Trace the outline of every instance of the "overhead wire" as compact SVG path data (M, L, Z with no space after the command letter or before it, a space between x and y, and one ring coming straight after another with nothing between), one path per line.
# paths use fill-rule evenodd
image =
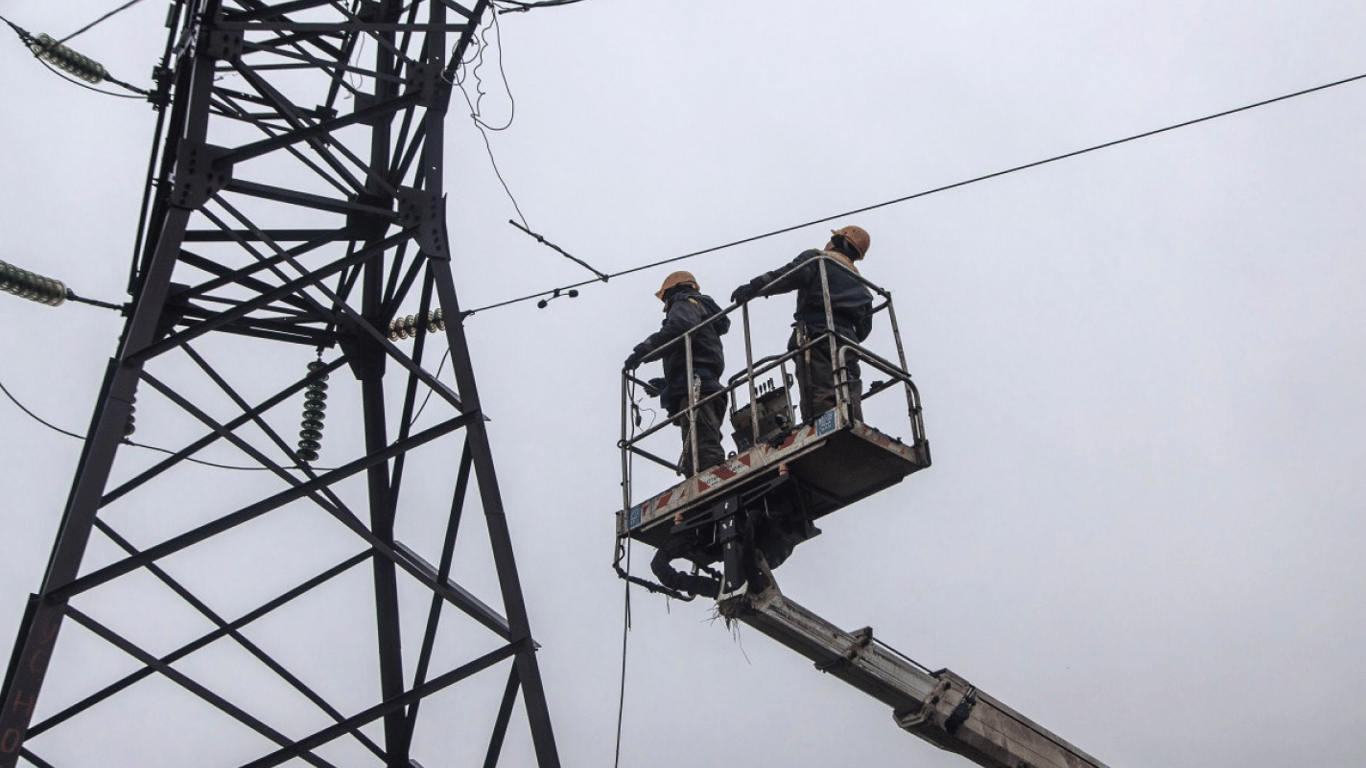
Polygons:
M85 436L70 431L57 426L40 417L28 408L21 402L0 381L0 390L11 402L32 419L53 431L82 441L87 440ZM185 460L202 465L216 468L239 471L260 471L268 469L267 467L253 467L222 464L186 456ZM174 451L156 446L134 442L124 437L121 442L132 447L140 448L175 455Z
M81 34L89 30L113 16L143 0L130 0L121 6L105 14L94 21L61 39L55 42L54 45L61 45Z
M502 0L502 5L512 7L506 8L501 8L506 12L525 12L539 8L560 6L574 4L583 0L541 0L538 2L525 2L518 0Z
M989 180L1180 129L1366 79L1366 73L1350 77L1207 115L1054 156L914 193L883 202L869 205L673 257L640 265L606 275L607 279L618 277L701 256L839 219L902 203ZM599 280L585 280L466 310L463 314L468 317L477 313L525 302L555 293L588 285Z

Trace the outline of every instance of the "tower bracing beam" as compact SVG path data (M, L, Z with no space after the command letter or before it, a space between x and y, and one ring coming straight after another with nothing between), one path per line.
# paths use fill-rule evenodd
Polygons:
M443 172L444 121L452 83L489 5L488 0L181 0L172 4L166 64L159 70L161 122L123 332L104 379L46 573L29 602L0 694L0 767L114 765L364 766L559 764L451 266ZM135 427L139 441L165 452L144 451L125 442Z

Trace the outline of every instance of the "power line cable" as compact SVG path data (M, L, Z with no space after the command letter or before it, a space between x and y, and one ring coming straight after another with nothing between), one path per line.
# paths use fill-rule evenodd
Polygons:
M83 436L77 434L53 425L40 417L26 407L0 382L0 389L6 397L31 418L41 424L54 431L77 439L84 440Z
M32 419L53 431L83 441L87 440L85 436L70 431L59 427L40 417L22 403L0 381L0 390L11 402ZM237 471L266 471L272 468L260 466L244 466L223 464L187 456L183 459L192 463L214 468ZM174 456L177 452L161 447L136 442L124 437L121 441L124 445L163 453ZM293 466L287 469L295 469Z
M1265 106L1366 79L1366 73L1242 106L1058 155L900 197L884 202L866 206L685 254L641 265L607 275L609 279L704 255L854 215L898 204L1101 150ZM466 316L531 300L591 284L598 280L585 280L579 282L491 304L463 312Z
M142 1L140 0L130 0L127 3L109 12L78 30L57 41L54 45L60 45L91 29L109 18L126 9Z
M539 8L552 7L573 4L583 0L542 0L539 2L521 2L517 0L504 0L503 5L511 7L501 8L504 12L524 12Z

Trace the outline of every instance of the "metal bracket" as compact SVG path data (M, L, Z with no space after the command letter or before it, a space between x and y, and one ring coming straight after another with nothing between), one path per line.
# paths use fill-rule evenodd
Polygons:
M406 187L399 190L398 199L399 222L402 227L415 229L415 239L426 256L444 261L450 258L444 218L444 199L436 194L420 189Z
M944 729L950 734L954 734L962 724L966 721L977 702L976 689L972 688L965 693L944 724Z
M941 679L929 696L925 698L919 710L913 714L909 712L894 712L894 718L898 726L908 731L927 723L932 723L931 719L944 695L952 688L952 682L948 679Z
M744 572L744 547L743 536L739 526L739 508L738 498L731 496L716 506L714 514L721 516L717 528L717 539L721 546L724 578L722 591L717 600L723 600L743 594L749 588Z
M815 664L815 668L823 672L827 672L850 664L856 660L859 656L871 643L873 639L873 630L871 626L856 630L850 634L854 640L839 657Z
M204 31L197 49L196 53L218 60L234 60L240 58L243 52L244 34L242 30L222 30L210 29Z
M174 207L193 210L200 208L215 194L223 189L231 179L232 169L230 164L220 162L220 158L227 154L228 150L201 142L182 141L177 148L177 157L169 203Z
M429 63L416 63L409 66L408 71L409 92L418 94L419 104L431 110L444 114L448 108L451 91L450 83L445 80L440 67Z

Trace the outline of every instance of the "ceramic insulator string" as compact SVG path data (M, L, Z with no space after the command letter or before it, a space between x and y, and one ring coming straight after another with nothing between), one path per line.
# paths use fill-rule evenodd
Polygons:
M62 305L68 297L68 290L63 282L21 269L0 260L0 290L43 304L54 307Z
M322 361L315 361L308 364L309 375L304 398L304 405L297 456L300 461L311 462L318 460L325 417L327 381L329 375L320 372L327 367Z
M80 79L93 84L98 84L107 78L108 73L100 63L83 55L64 45L60 44L47 34L39 34L31 45L35 55Z
M446 329L443 309L437 309L428 313L425 323L420 317L411 315L393 320L389 323L388 336L391 341L414 338L420 333L425 332L429 333Z

